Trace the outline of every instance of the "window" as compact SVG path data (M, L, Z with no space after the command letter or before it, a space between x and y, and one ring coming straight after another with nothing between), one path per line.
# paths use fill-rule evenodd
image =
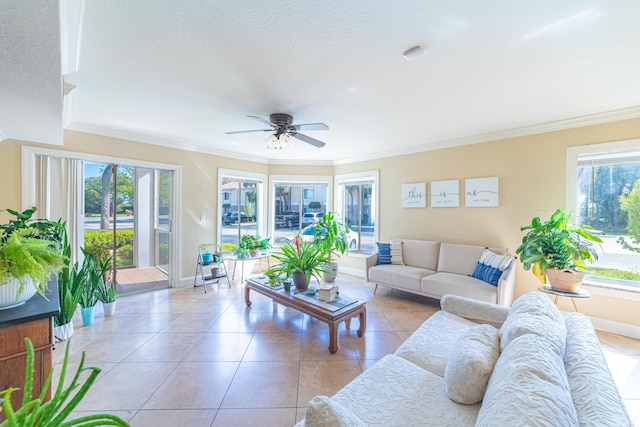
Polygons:
M293 235L309 225L331 209L329 205L330 200L330 186L331 178L324 176L313 177L303 176L272 176L271 181L272 195L273 240L276 245L290 239Z
M599 259L588 267L588 280L596 284L606 285L629 286L640 288L640 148L640 140L568 148L567 153L567 205L572 211L572 221L580 224L589 225L604 233L602 245L598 252Z
M220 170L219 174L221 206L219 210L220 214L220 243L230 243L237 244L243 235L261 235L264 231L264 222L263 217L264 207L263 185L264 179L262 175L240 172Z
M375 249L375 243L377 236L376 220L377 216L377 205L378 171L369 171L355 174L336 175L336 211L348 226L351 233L358 235L354 243L350 243L350 252L374 253Z

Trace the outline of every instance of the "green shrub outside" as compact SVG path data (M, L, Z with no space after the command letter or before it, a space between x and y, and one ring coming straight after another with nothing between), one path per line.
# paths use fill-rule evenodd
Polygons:
M113 243L113 231L86 231L84 237L84 247L86 252L95 254L102 259L104 259L110 256ZM117 255L116 266L128 266L133 265L133 243L134 237L133 230L116 231L116 241Z

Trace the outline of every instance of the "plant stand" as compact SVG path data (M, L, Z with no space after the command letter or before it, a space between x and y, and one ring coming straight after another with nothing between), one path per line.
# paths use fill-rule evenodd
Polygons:
M226 264L219 245L213 243L209 244L198 245L198 255L194 280L194 287L203 286L205 294L207 291L206 285L210 283L217 283L219 287L221 279L226 279L229 287L231 286L227 271ZM205 253L211 253L221 261L218 262L205 262L202 255ZM198 280L199 278L202 284L198 285Z

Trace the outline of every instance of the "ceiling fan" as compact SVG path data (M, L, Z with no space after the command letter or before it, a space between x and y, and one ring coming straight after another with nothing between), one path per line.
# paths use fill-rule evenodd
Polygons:
M250 115L246 116L255 119L269 126L269 129L262 129L235 131L225 132L225 134L234 134L254 132L275 132L267 138L267 149L281 149L288 148L292 142L289 137L295 138L319 148L324 147L325 143L309 136L299 133L300 130L330 130L326 124L322 123L293 124L293 116L283 113L275 113L270 115L269 120L256 116Z

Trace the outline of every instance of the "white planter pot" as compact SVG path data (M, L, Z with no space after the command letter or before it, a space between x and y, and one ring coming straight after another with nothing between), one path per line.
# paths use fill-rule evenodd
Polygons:
M73 322L72 321L63 325L54 327L54 337L59 340L62 341L69 339L73 334L74 332Z
M338 263L334 261L333 261L323 267L323 268L329 272L324 272L322 273L322 277L324 282L330 282L330 283L335 281L338 271Z
M13 277L12 277L5 283L0 286L0 310L12 308L23 304L36 294L36 289L30 276L24 276L23 280L25 283L22 293L18 296L18 292L20 288L21 284L19 280Z
M108 303L104 303L102 304L105 318L106 317L111 316L115 313L116 305L116 301L115 301Z

